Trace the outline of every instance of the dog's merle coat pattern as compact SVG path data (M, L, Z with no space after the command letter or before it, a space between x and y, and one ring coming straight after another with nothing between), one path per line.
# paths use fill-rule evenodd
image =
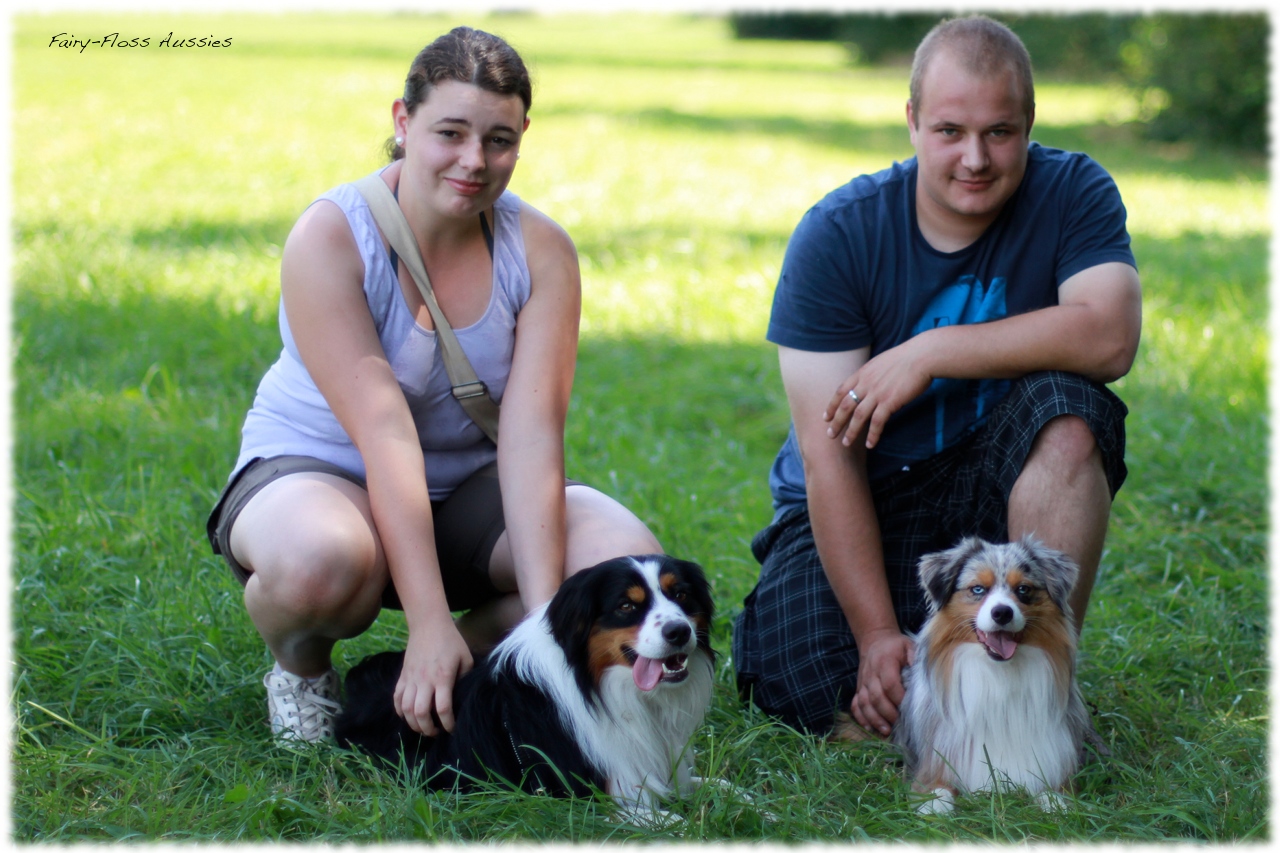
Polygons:
M905 673L906 692L893 738L903 749L915 791L933 796L920 807L922 811L948 811L956 793L990 790L994 783L1010 783L1036 795L1046 808L1067 785L1078 767L1082 744L1091 724L1075 679L1076 635L1068 599L1079 572L1068 557L1029 538L999 546L971 537L950 550L928 555L920 560L920 583L928 599L930 617L917 637L915 661Z

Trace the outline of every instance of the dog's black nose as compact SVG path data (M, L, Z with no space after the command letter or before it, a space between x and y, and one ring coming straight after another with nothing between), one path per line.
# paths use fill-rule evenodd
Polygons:
M670 622L663 626L662 631L662 635L665 640L673 646L684 646L689 640L693 631L687 623L679 622Z
M1013 619L1013 611L1011 607L1007 605L998 605L992 609L991 614L993 621L1002 626L1006 625Z

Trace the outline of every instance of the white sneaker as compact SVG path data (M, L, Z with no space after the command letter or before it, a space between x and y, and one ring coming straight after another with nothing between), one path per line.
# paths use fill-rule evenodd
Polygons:
M342 711L339 699L340 681L337 671L331 667L325 674L314 679L309 679L283 671L272 670L265 675L263 681L268 693L268 712L273 733L282 739L315 742L333 737L335 717Z

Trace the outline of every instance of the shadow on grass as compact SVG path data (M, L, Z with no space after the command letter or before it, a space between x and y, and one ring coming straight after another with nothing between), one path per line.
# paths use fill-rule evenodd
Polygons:
M259 220L203 218L187 218L161 226L137 228L127 232L113 227L89 227L69 225L61 220L26 221L15 227L14 240L17 245L35 243L42 240L56 242L76 242L87 239L106 244L115 241L121 241L139 249L183 252L223 248L261 250L269 246L281 246L293 226L295 219L279 217Z
M659 108L605 112L597 109L572 107L551 107L541 111L542 115L565 117L606 115L617 120L675 132L689 132L701 135L732 135L755 134L799 139L809 144L822 145L869 154L882 154L901 159L912 155L905 123L871 124L844 120L808 121L784 115L770 116L754 115L716 116Z
M15 361L21 388L59 377L78 377L77 383L108 392L137 383L152 364L164 365L180 383L218 389L252 386L280 350L275 318L231 311L215 296L168 290L162 278L156 278L78 289L74 282L76 266L55 270L71 281L16 281L12 304L17 345ZM1147 299L1193 316L1227 310L1260 323L1267 309L1265 285L1268 241L1265 237L1224 238L1213 235L1187 234L1174 239L1134 238ZM576 396L587 399L600 392L589 378L591 362L623 354L644 366L627 377L628 383L664 383L664 371L650 362L664 353L679 353L667 362L690 372L681 386L700 389L694 397L712 393L734 372L721 368L722 356L755 344L688 344L646 338L604 345L584 340ZM584 237L578 242L581 254L607 266L649 254L676 268L699 263L680 244L691 236L742 245L745 251L765 247L783 249L788 233L726 229L713 232L700 225L696 232L669 227L636 229ZM140 229L123 236L126 244L143 249L196 251L217 245L260 253L282 240L290 225L280 219L243 223L199 219L161 228ZM121 239L110 231L73 229L47 222L19 229L17 244L38 244L42 253L65 253L73 265L85 240L104 246ZM1197 393L1229 395L1230 389L1200 388ZM660 405L685 405L678 394ZM114 268L103 273L126 274Z
M871 123L835 118L828 120L806 120L787 115L709 115L664 108L602 110L593 108L561 106L542 109L539 115L563 117L602 116L668 131L717 136L736 136L752 134L800 140L808 144L830 147L863 155L881 155L888 159L904 160L914 155L905 121ZM1096 124L1057 125L1043 119L1033 130L1032 139L1048 147L1087 152L1106 150L1108 167L1115 172L1138 171L1181 176L1195 180L1233 180L1243 175L1256 182L1268 179L1266 157L1246 156L1223 150L1153 144L1141 137L1141 126Z
M711 251L748 254L764 249L781 258L790 235L786 230L756 231L733 227L709 228L705 224L687 225L672 224L610 230L606 232L593 230L574 237L578 254L600 268L608 269L651 256L657 256L678 267L695 267L702 261L687 248L691 240L706 243Z
M434 827L490 839L493 815L474 816L455 801L383 797L328 753L308 762L264 751L263 697L257 680L268 664L229 574L203 541L202 522L235 454L239 423L261 373L279 351L275 318L228 311L214 298L136 290L58 298L19 288L15 298L16 384L13 661L15 823L22 837L56 839L195 834L205 838L327 832L368 840L370 831L402 838L426 809ZM1114 776L1156 796L1140 804L1128 786L1086 779L1088 817L1066 831L1073 838L1166 837L1229 838L1265 830L1264 735L1257 720L1265 718L1265 398L1255 393L1260 371L1250 364L1223 382L1185 389L1137 374L1129 379L1131 477L1122 493L1086 641L1088 693L1101 709L1100 728L1125 755ZM569 472L619 498L652 526L667 549L705 564L721 607L714 642L726 651L729 619L756 578L746 541L770 516L765 474L788 425L774 348L766 343L589 337L581 342L577 384L566 437ZM722 690L701 746L751 791L783 815L793 837L851 837L869 814L889 813L904 826L872 823L874 838L941 831L902 812L902 786L878 756L841 752L772 728L758 749L744 732L735 700ZM1204 315L1224 307L1205 280L1237 279L1239 334L1262 336L1266 242L1198 238L1149 242L1153 297ZM699 830L712 838L758 836L762 827L716 811L717 800ZM989 801L982 799L948 825L969 837L989 837ZM350 652L403 637L403 622L386 616ZM199 237L181 230L142 238L168 245ZM818 797L793 779L828 773ZM244 801L268 818L266 827L247 828ZM228 239L261 240L252 230L227 228ZM316 803L317 821L294 809L294 803ZM1036 824L1031 838L1062 830ZM534 832L560 838L560 824ZM591 825L584 838L611 833Z
M233 221L200 218L188 219L159 228L140 228L133 231L131 237L133 243L141 248L182 250L216 247L236 248L270 246L281 247L297 219L282 217L256 221Z
M1268 179L1268 168L1265 155L1250 155L1186 143L1177 145L1155 143L1142 136L1143 126L1135 124L1119 125L1057 125L1040 121L1033 130L1032 139L1048 147L1090 153L1105 152L1105 165L1113 175L1129 172L1145 172L1200 181L1234 181L1243 176L1251 181L1264 182Z

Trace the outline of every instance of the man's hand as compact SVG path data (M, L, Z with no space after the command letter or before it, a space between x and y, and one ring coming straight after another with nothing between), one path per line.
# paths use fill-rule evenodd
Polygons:
M1011 379L1044 369L1076 373L1105 384L1126 374L1134 360L1141 331L1141 288L1136 269L1124 262L1108 262L1080 271L1059 285L1059 304L985 323L941 326L922 332L868 360L837 386L826 407L827 436L850 447L865 428L867 449L875 447L890 416L927 390L933 379Z
M851 705L851 712L855 720L866 729L886 737L891 733L892 727L898 718L898 709L905 694L901 671L915 659L915 643L909 637L897 631L879 631L859 640L859 664L857 690Z
M927 333L923 333L872 358L840 384L826 406L823 417L828 423L827 437L839 438L844 446L850 446L863 430L867 429L866 448L871 449L876 445L890 416L914 399L925 392L934 378L924 366L923 347Z

